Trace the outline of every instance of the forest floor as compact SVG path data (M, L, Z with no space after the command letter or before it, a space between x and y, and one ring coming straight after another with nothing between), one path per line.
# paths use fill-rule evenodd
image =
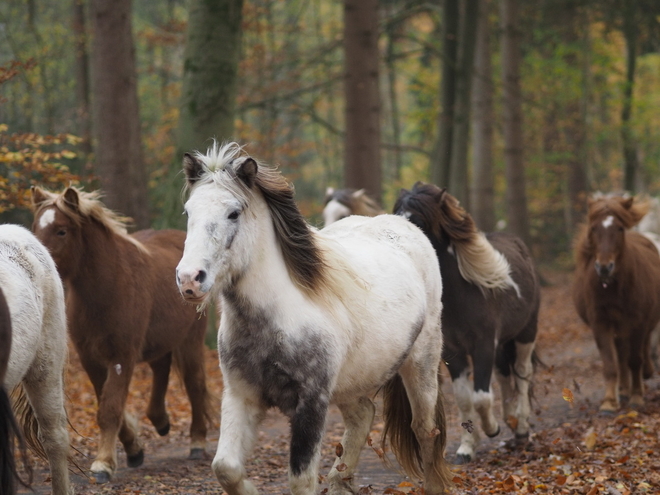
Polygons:
M501 434L493 439L482 439L475 462L454 468L455 494L528 493L625 495L635 493L660 493L660 379L657 374L647 382L646 405L639 411L622 409L618 415L605 417L598 414L598 407L603 394L601 364L590 330L577 318L570 295L571 274L543 272L549 286L543 287L537 351L546 366L537 369L534 381L532 432L529 443L522 447L511 447L512 433L501 419ZM223 494L210 466L217 441L217 424L210 429L206 460L188 461L189 407L179 379L172 378L167 398L172 427L168 437L159 437L144 415L151 374L146 366L140 366L133 380L128 408L141 419L141 437L145 446L145 462L140 468L127 468L124 452L119 453L119 469L110 484L98 485L79 473L72 474L76 494L126 493L131 494ZM256 448L247 463L248 474L262 494L289 494L287 480L288 448L288 422L274 409L268 415L260 430ZM72 426L71 438L79 465L89 469L96 447L95 400L91 386L72 350L67 384L68 408ZM364 447L354 484L361 494L422 494L419 483L410 480L396 468L385 466L377 454L382 423L379 408L372 432L373 447ZM323 477L329 470L342 432L341 415L334 407L328 418L320 474L320 491L326 487ZM448 459L453 458L462 430L448 376L443 386L448 408ZM219 408L222 383L216 352L209 349L207 363L209 383L214 395L214 405ZM50 493L47 465L37 460L32 489L38 494Z

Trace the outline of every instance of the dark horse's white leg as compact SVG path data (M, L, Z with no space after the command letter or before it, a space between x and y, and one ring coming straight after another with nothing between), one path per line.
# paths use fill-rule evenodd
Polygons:
M346 427L341 441L342 449L341 455L337 457L328 476L330 494L353 494L352 481L361 450L364 445L372 424L375 412L374 403L368 397L361 397L357 401L346 404L338 404ZM340 465L344 468L339 470Z
M529 393L530 385L533 373L533 367L532 358L535 345L535 342L527 343L522 343L516 342L516 361L514 367L514 376L518 397L515 416L517 420L514 430L516 437L523 438L529 436L529 419L531 412L531 407Z
M212 463L212 468L219 482L228 495L255 495L259 493L247 477L244 465L247 455L252 451L256 438L256 432L264 414L264 409L259 404L258 399L235 393L232 389L231 385L225 382L221 411L221 421L220 436L215 457Z
M293 495L315 495L318 482L318 468L320 457L320 452L328 406L327 397L324 401L320 395L314 395L307 397L301 397L295 412L291 418L291 436L289 474L290 489Z

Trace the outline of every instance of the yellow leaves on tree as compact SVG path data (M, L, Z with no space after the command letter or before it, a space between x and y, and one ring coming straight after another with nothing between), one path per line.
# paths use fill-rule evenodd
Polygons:
M81 138L70 134L61 134L53 136L32 133L18 134L9 134L7 125L0 123L0 213L19 207L29 207L29 190L31 185L38 185L53 189L58 189L66 185L79 183L79 177L71 172L63 160L72 160L78 155L73 149L81 142Z

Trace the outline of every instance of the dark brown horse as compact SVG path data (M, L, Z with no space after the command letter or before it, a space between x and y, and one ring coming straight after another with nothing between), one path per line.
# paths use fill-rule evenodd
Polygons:
M117 469L115 442L118 435L126 451L129 467L142 465L144 454L137 435L137 421L123 410L135 364L146 361L153 371L153 381L147 416L160 435L168 434L170 423L164 402L172 361L180 370L192 408L191 441L191 458L203 457L207 427L208 396L204 365L204 338L207 318L182 300L175 281L175 269L183 252L185 232L171 230L158 231L146 230L128 236L123 219L104 207L95 193L86 193L70 187L59 195L33 187L32 196L35 213L33 229L37 236L50 250L67 290L67 312L70 335L83 365L94 387L99 405L97 420L101 432L98 454L90 469L98 482L107 482Z
M442 356L448 367L463 424L480 418L483 431L491 438L500 432L499 424L493 413L493 398L491 388L491 377L494 367L501 388L504 418L519 439L528 438L530 409L529 389L533 371L533 359L540 299L540 288L533 261L524 243L517 237L504 233L484 234L478 230L471 217L445 189L417 182L411 191L402 190L394 208L394 213L404 216L423 230L434 246L438 257L443 285L442 300L443 304L442 321L444 344ZM474 459L478 437L476 430L464 427L457 455L457 463L464 463ZM472 384L469 376L473 371L474 379Z
M583 321L591 328L603 362L603 371L606 387L605 396L599 410L609 414L620 408L620 397L629 398L631 407L642 407L644 390L643 377L649 377L653 373L649 344L651 332L660 320L660 261L658 250L646 236L631 230L648 211L648 204L644 202L635 203L635 198L618 196L600 196L589 200L588 221L576 240L576 268L573 295L576 308Z

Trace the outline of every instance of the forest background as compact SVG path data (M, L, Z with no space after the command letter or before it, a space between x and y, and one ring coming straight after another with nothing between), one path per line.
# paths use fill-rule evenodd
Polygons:
M487 148L492 199L491 220L478 220L485 231L511 222L507 155L506 116L511 110L506 89L519 86L521 147L526 224L524 233L537 260L567 267L571 264L571 241L591 191L623 191L660 194L660 51L659 6L652 0L485 0L445 1L362 0L375 6L375 69L378 117L378 158L364 168L376 166L381 190L374 191L389 211L401 187L410 188L417 179L450 186L438 162L446 139L448 73L458 74L458 102L461 98L460 59L472 51L470 112L461 113L458 105L452 127L470 120L473 130L485 122L493 129ZM131 176L130 182L144 182L145 199L138 225L183 227L181 200L181 125L186 68L191 49L189 21L203 2L196 0L89 0L3 0L0 11L0 221L30 224L29 186L36 183L56 190L72 182L91 190L104 184L100 150L112 112L93 110L102 84L94 80L96 17L104 6L132 21L131 36L121 36L135 55L138 129L128 135L140 139L126 148L136 150L144 175ZM346 9L361 0L218 0L218 6L241 7L233 23L206 27L211 30L234 29L240 36L236 75L235 90L231 105L233 127L226 136L220 129L197 146L203 151L212 138L242 142L250 154L279 168L295 185L298 205L314 225L320 225L326 186L343 187L350 167L350 151L345 87L347 62ZM478 154L476 132L459 166L467 194L457 194L469 209L482 197L477 180L485 174L473 162ZM502 20L513 10L519 68L513 80L505 74L508 54ZM491 110L484 113L481 101L485 81L492 92ZM485 49L476 47L477 31L487 33ZM475 6L479 7L480 24L476 25Z

